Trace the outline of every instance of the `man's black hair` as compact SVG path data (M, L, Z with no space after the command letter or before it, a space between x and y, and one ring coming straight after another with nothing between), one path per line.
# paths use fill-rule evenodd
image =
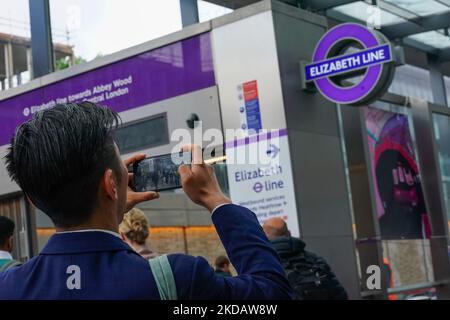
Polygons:
M105 171L110 168L117 174L120 169L120 163L115 151L115 147L112 132L118 125L120 121L118 114L110 109L86 101L81 103L59 104L52 108L35 113L30 121L23 123L17 129L5 158L8 172L11 178L18 184L33 203L50 217L55 225L59 227L73 227L87 222L97 202L97 193L100 180Z
M4 216L0 216L0 246L1 246L5 245L6 241L13 235L15 226L14 222L10 219Z

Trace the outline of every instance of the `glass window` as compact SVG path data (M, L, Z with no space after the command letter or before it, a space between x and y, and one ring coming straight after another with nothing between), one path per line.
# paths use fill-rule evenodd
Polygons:
M366 160L370 168L373 184L373 201L380 230L383 260L383 269L389 271L384 273L389 288L406 289L410 286L434 281L429 238L431 234L426 206L422 188L412 119L408 108L384 102L377 102L362 109L366 131L365 136L368 152ZM390 295L389 299L410 299L414 294L429 297L434 295L434 289L429 288L403 292L395 295Z
M448 225L447 232L449 232L450 228L450 117L446 115L434 113L433 116L433 120L435 136L437 146L440 171L441 176L442 190L444 200L445 210L447 213L447 221ZM449 257L450 259L450 245L449 245L448 249ZM450 244L450 239L449 237L448 243ZM448 237L450 235L447 233Z
M29 5L27 0L7 1L9 0L0 0L0 87L0 91L15 87L30 80L30 55L29 57L30 39Z
M442 189L447 215L449 226L450 228L450 118L446 115L434 113L433 116L433 120L435 136L438 152L440 172L441 175Z
M424 239L429 238L430 234L427 211L421 183L418 163L412 129L412 122L409 118L406 108L400 108L387 104L378 103L376 108L366 106L363 110L365 122L367 145L373 183L374 196L382 239Z
M408 37L407 38L415 40L423 43L427 45L438 49L442 49L449 48L450 46L450 37L439 31L427 31L429 32L425 32L412 35Z
M374 176L376 208L382 240L384 266L390 269L391 276L389 282L391 288L403 288L407 286L421 283L432 282L434 278L431 259L430 240L431 231L429 225L427 210L420 178L420 170L417 157L414 129L409 109L384 102L376 102L372 111L374 117L369 117L367 110L365 113L369 153L372 145L374 151L371 155L371 165ZM433 289L422 289L413 293L409 292L395 296L400 299L409 298L412 294L433 295ZM375 132L369 132L371 121L374 126ZM389 158L394 161L389 166Z
M442 194L444 202L444 209L447 214L447 237L448 235L448 230L450 230L450 117L447 115L437 113L433 113L433 118L432 116L434 131L434 136L435 138L438 156L442 187ZM450 257L450 245L448 248L449 259ZM447 242L450 243L450 237Z
M395 5L418 15L423 16L450 11L450 7L439 1L429 0L386 0L384 1L389 2Z
M357 2L353 2L335 7L326 13L338 12L344 14L362 21L362 22L366 22L370 15L372 14L371 5L363 1L359 1ZM385 26L405 22L406 20L399 16L382 9L380 11L380 22L381 26Z
M29 4L29 0L17 0L13 1L7 0L0 0L0 32L8 35L12 35L29 38L30 36Z
M434 101L431 89L430 78L429 71L421 68L410 65L403 65L396 68L394 78L389 88L389 92L405 96L409 96L421 98L426 100L432 102Z

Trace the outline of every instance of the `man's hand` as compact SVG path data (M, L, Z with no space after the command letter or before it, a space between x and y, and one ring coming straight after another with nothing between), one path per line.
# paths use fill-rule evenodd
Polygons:
M183 147L183 151L192 153L192 163L190 167L187 165L181 165L178 170L181 177L181 181L184 191L193 202L205 207L210 212L219 205L222 204L231 203L230 199L224 196L220 188L215 175L214 170L211 166L204 163L202 156L202 151L200 147L196 145L191 145Z
M128 173L127 199L126 208L126 213L130 210L137 204L141 202L147 201L159 198L159 193L151 191L143 192L135 192L132 187L133 187L133 173ZM141 160L145 158L145 154L137 154L123 161L126 168L136 162Z

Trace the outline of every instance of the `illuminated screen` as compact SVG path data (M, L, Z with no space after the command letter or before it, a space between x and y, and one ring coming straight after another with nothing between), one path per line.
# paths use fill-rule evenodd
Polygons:
M382 239L409 239L428 238L430 234L428 219L420 178L418 165L415 153L407 115L400 114L369 107L365 107L364 112L369 153L370 157L376 202L376 208Z

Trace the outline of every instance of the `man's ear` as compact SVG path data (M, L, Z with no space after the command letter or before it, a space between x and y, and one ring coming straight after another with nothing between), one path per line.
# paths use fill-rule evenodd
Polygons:
M103 180L104 188L106 195L113 200L117 200L118 198L118 192L117 185L112 169L107 169L109 170L106 170L103 176Z

